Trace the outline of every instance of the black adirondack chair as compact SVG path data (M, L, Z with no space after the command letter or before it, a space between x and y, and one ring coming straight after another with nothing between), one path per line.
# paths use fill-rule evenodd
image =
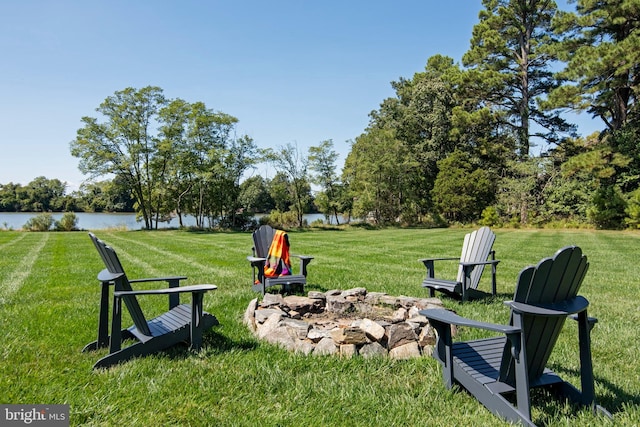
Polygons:
M435 290L464 301L468 299L470 289L477 290L485 265L491 265L492 273L492 294L496 296L496 275L497 265L500 261L495 259L495 252L492 248L496 235L486 226L465 235L460 257L430 258L420 259L427 269L427 275L421 286L428 288L431 297L435 296ZM458 261L459 265L457 277L454 281L435 277L435 261Z
M97 275L102 287L97 340L86 345L83 351L93 350L109 346L109 354L96 362L93 368L104 368L133 358L162 350L182 342L190 343L192 349L199 350L202 343L202 332L219 323L213 315L203 311L203 297L206 292L217 289L216 285L206 284L179 287L179 283L186 276L175 276L129 280L114 250L93 234L88 233L106 267ZM146 319L137 299L137 295L169 295L169 311L150 320ZM170 284L168 289L133 290L130 284L145 282L162 282ZM126 329L121 329L123 300L133 321L134 325ZM111 324L111 336L108 331L110 286L114 286L113 298L114 302ZM179 297L180 293L191 293L192 299L191 304L180 304ZM122 349L122 344L125 339L132 339L136 342Z
M609 417L608 412L595 404L595 398L590 339L590 332L597 319L587 317L588 300L577 294L588 268L588 261L579 247L571 246L560 249L553 257L541 260L538 265L525 268L520 273L513 301L504 302L511 308L510 325L499 325L469 320L446 310L430 309L421 311L438 333L438 338L433 356L442 364L444 383L450 389L454 382L459 383L493 413L510 421L529 426L535 426L531 418L530 388L547 387L559 395L579 404L591 406ZM566 382L545 366L566 320L569 316L578 321L581 386L581 390ZM499 333L504 336L464 342L452 343L451 324L479 328Z
M274 237L276 230L268 225L263 225L253 232L253 246L252 251L253 255L247 257L253 271L253 280L252 289L257 292L261 292L263 296L267 288L280 285L283 286L283 291L291 291L295 286L303 290L306 284L307 270L307 266L314 257L303 255L290 254L290 257L294 257L300 260L298 274L293 274L276 277L268 277L264 275L264 269L270 247ZM287 243L288 246L288 235L286 235Z

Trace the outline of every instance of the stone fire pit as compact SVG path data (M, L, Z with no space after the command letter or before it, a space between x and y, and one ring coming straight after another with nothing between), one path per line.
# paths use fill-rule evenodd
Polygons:
M292 351L310 355L338 355L348 357L359 355L364 357L387 356L398 359L405 359L431 354L435 340L435 333L424 316L417 313L422 309L444 307L438 298L415 298L403 296L395 297L384 293L370 292L361 287L348 290L334 290L323 293L311 291L307 297L292 295L284 297L279 294L266 294L260 303L257 298L250 302L244 316L244 322L259 338Z

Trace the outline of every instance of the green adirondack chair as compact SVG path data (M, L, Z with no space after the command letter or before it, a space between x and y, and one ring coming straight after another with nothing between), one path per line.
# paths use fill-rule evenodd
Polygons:
M302 291L306 285L307 271L307 265L315 258L311 256L290 254L290 257L294 257L300 259L298 274L293 274L276 277L268 277L264 275L264 268L276 230L268 225L263 225L253 232L252 236L253 240L252 256L248 256L247 259L250 263L253 273L252 289L257 292L261 292L263 296L268 288L274 286L282 286L284 291L288 291L297 286ZM288 246L288 235L285 236Z
M203 311L203 297L206 292L217 289L216 285L206 284L179 287L179 281L186 279L186 276L175 276L129 280L114 250L93 234L88 233L106 267L97 275L102 287L97 340L86 345L83 352L109 346L109 354L96 362L93 368L104 368L130 359L137 356L142 356L165 349L182 342L187 342L193 350L199 350L202 343L202 332L219 323L213 315ZM146 319L137 299L137 295L167 295L169 299L169 311L150 320ZM170 288L134 291L130 284L145 282L162 282L167 282ZM135 324L126 329L121 329L122 317L122 300ZM111 336L108 332L110 286L114 287L113 297L114 303L111 324ZM181 293L191 293L192 297L191 304L180 304L179 297ZM123 349L122 344L125 339L133 339L134 343Z
M524 268L519 276L513 301L504 302L511 310L511 319L509 325L499 325L474 321L440 309L430 309L420 311L437 331L438 338L433 356L442 364L444 384L450 389L454 383L460 384L493 413L510 421L534 427L531 415L530 388L545 387L578 404L590 406L606 415L611 416L606 410L595 404L595 396L590 339L590 333L597 319L587 317L588 301L577 293L588 269L588 261L579 247L571 246L560 249L552 258L542 259L537 265ZM567 317L578 321L581 386L579 390L545 367ZM501 336L465 342L452 342L451 325L478 328L502 334Z
M485 265L491 265L492 273L492 294L496 296L496 275L497 265L500 261L495 259L495 252L492 248L496 235L486 226L465 235L460 257L430 258L420 259L427 269L426 277L421 286L428 288L431 297L435 296L435 290L453 297L459 298L463 301L467 301L470 289L477 290ZM459 261L458 275L454 281L435 277L435 261Z

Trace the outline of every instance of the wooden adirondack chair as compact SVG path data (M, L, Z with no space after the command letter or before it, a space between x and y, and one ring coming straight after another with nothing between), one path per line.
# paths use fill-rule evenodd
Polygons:
M265 265L276 230L268 225L263 225L253 232L253 246L252 251L253 255L247 257L253 271L253 282L252 289L257 292L261 292L263 296L267 288L278 285L282 285L284 291L289 291L295 286L299 287L303 290L306 284L307 270L307 266L314 257L310 256L290 254L290 257L298 258L300 261L298 274L292 274L275 277L267 277L264 273ZM288 235L285 234L286 245L288 246Z
M93 368L104 368L133 358L162 350L181 342L189 342L192 349L198 350L202 343L202 332L219 323L213 315L203 311L203 301L204 293L218 288L214 285L206 284L179 287L179 283L186 276L175 276L129 280L126 275L115 251L90 232L89 235L106 267L97 275L102 287L97 340L86 345L83 351L94 350L109 345L109 354L97 361ZM137 300L137 295L169 295L169 311L159 316L147 321ZM169 284L169 289L158 289L133 291L131 283L151 282L164 281ZM121 330L122 306L123 300L134 323L130 328ZM110 337L108 331L109 311L109 295L111 286L114 286L113 298L114 302ZM180 304L179 297L180 293L191 293L192 297L191 304ZM132 339L137 341L128 347L122 348L122 342L126 339Z
M513 422L520 422L524 425L533 426L529 390L534 387L547 387L558 394L577 403L590 406L609 416L608 412L595 404L595 397L590 340L590 332L597 319L587 317L588 300L577 294L588 268L588 261L579 247L571 246L560 249L553 257L541 260L538 265L525 268L520 273L513 301L504 302L511 308L510 325L499 325L474 321L440 309L430 309L420 311L437 331L438 338L433 356L442 364L445 385L450 389L454 382L459 383L492 412ZM578 321L581 383L581 392L545 367L565 320L569 316ZM452 343L451 324L484 329L503 334L499 337L463 342Z
M435 295L436 290L454 297L459 297L463 301L467 301L469 289L477 289L485 265L491 265L492 271L492 294L496 296L496 273L497 265L500 261L495 259L495 252L492 248L496 235L487 227L483 227L465 236L460 257L430 258L420 259L427 269L426 279L421 283L423 287L429 288L431 298ZM456 280L446 280L435 277L435 261L460 261Z

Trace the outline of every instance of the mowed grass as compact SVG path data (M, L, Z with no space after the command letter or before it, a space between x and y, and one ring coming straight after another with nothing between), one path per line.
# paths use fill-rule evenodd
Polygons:
M203 351L194 354L182 345L153 356L136 359L107 370L91 370L94 363L108 351L81 353L83 346L96 338L100 289L96 276L103 266L86 233L42 233L0 232L0 402L20 404L70 404L71 425L208 426L400 426L505 425L467 393L457 388L452 392L444 388L438 363L429 357L405 361L296 355L257 340L242 323L242 316L250 300L258 296L250 290L251 272L246 258L252 248L250 233L199 233L183 231L135 232L98 230L96 234L117 250L130 278L183 274L189 277L185 284L214 283L219 289L205 296L205 309L218 317L221 325L206 333ZM462 304L442 296L443 303L460 314L484 321L507 323L508 311L502 302L511 297L518 271L568 244L580 245L591 263L581 292L591 303L589 314L600 319L591 336L598 402L614 414L615 425L640 425L640 348L638 326L640 319L639 233L594 231L497 230L498 296ZM417 260L422 257L459 255L465 229L352 229L290 232L292 252L316 256L309 268L309 290L346 289L356 287L398 295L425 297L429 294L420 285L426 269ZM603 425L608 420L550 398L546 393L533 392L533 419L539 425ZM576 322L568 322L551 357L551 368L579 387ZM168 306L165 297L145 296L140 301L147 315L161 314ZM439 275L454 276L456 263L435 264ZM460 338L481 336L481 332L461 329ZM490 277L486 272L479 289L490 291Z

